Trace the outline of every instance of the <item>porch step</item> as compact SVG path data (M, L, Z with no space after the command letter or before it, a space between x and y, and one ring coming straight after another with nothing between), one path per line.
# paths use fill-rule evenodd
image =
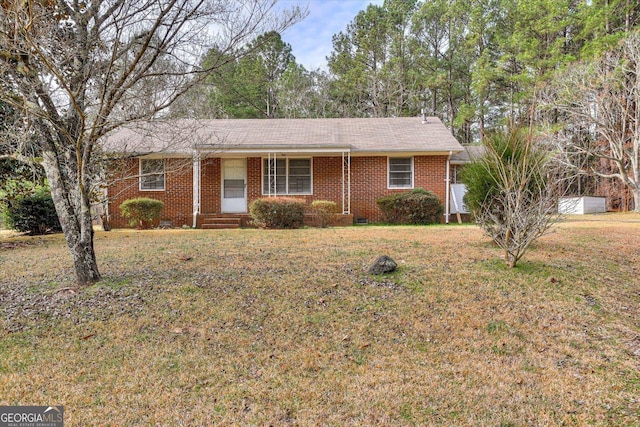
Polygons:
M231 217L207 216L203 218L201 229L231 229L238 228L242 226L242 218Z
M240 227L240 225L238 224L203 224L201 228L204 229L235 229Z

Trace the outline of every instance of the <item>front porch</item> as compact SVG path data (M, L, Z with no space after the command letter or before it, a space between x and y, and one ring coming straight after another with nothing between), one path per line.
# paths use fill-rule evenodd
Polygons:
M228 149L221 153L212 153L200 146L193 159L192 189L193 205L193 226L199 228L221 228L225 225L244 227L250 226L248 212L250 203L256 199L266 197L291 197L302 198L309 204L315 200L329 200L335 202L340 214L337 220L338 224L353 224L353 218L351 210L351 157L348 149L328 149L316 148L312 150L295 152L285 149L277 151L245 150ZM305 225L311 225L316 222L310 217L305 220Z

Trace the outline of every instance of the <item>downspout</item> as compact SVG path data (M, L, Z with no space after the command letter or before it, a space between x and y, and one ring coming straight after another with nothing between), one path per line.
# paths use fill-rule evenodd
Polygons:
M345 176L345 153L343 150L342 155L342 185L342 213L344 214L346 211L346 197Z
M452 151L449 151L449 154L447 158L446 165L446 179L445 177L446 185L445 208L445 223L449 225L450 207L450 160L453 153Z
M109 188L110 187L106 186L104 191L105 201L106 199L105 208L103 214L104 214L104 218L107 222L109 225L110 221L110 209L109 211L110 203L109 192ZM104 228L104 224L103 222L103 226Z
M350 152L349 150L347 154L348 162L348 180L347 185L348 193L348 197L347 214L351 215L351 157Z
M196 151L193 160L192 164L193 180L193 223L192 227L195 228L197 227L197 218L200 211L200 203L201 199L200 190L201 177L200 158L199 152Z

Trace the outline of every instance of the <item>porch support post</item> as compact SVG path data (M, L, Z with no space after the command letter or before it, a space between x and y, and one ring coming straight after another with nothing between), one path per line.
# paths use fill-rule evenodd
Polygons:
M351 194L350 178L351 176L350 151L343 151L342 154L342 204L343 214L350 214Z
M277 156L275 152L273 153L269 152L268 155L268 193L267 193L269 197L273 196L277 196ZM272 192L272 187L273 189L273 195Z
M192 163L193 181L193 228L197 227L197 217L200 212L201 193L200 189L201 183L201 164L200 153L197 151L195 151L193 157Z

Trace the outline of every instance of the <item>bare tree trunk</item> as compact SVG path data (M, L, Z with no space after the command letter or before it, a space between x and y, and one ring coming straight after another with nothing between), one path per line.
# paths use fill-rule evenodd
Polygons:
M510 248L513 247L512 236L511 229L507 229L505 235L504 239L505 245L505 263L508 268L513 268L516 266L518 259L510 253Z
M97 264L93 242L93 230L89 199L83 194L77 186L73 186L61 174L56 164L56 154L50 151L43 151L43 165L48 178L52 197L68 247L72 256L77 284L81 287L95 283L101 279Z

